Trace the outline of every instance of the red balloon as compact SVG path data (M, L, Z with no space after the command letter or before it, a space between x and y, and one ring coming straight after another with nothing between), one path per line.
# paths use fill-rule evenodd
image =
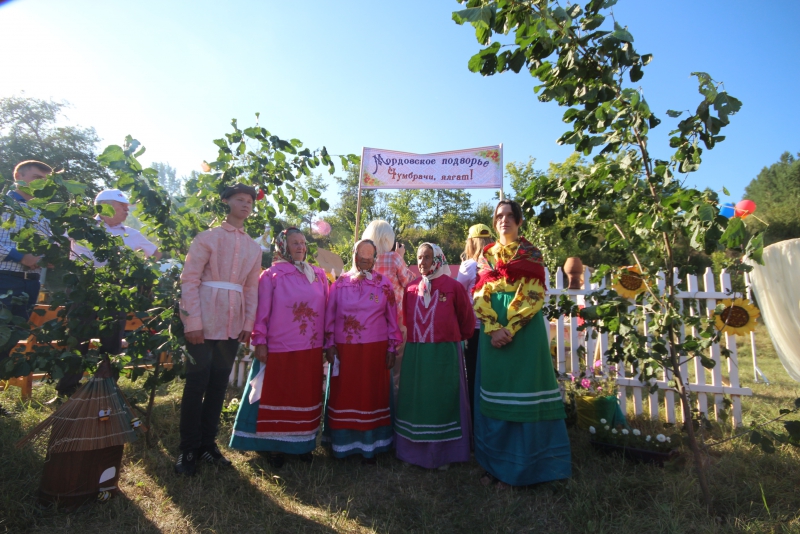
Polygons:
M756 208L755 202L746 199L739 202L735 205L735 217L745 218L755 212Z

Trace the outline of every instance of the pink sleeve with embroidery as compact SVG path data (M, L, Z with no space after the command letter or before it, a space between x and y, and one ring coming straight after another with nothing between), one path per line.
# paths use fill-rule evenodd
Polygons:
M391 298L385 298L385 312L388 335L389 347L389 352L396 352L398 344L402 343L402 335L398 325L397 314L397 305L394 296L393 288L390 288L391 293ZM387 280L387 285L391 285Z
M337 296L336 292L338 285L335 281L328 290L327 301L324 320L324 348L329 348L335 345L335 334L337 305Z

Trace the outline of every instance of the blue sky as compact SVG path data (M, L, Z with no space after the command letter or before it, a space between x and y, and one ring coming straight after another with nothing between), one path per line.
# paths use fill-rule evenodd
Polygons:
M69 101L73 106L67 111L70 122L95 128L105 144L120 143L127 133L141 140L148 149L142 161L167 161L183 176L217 154L211 141L228 131L231 117L248 126L259 111L263 127L284 138L299 138L312 149L325 144L332 154L360 153L362 146L426 153L504 143L505 163L536 157L538 169L566 158L571 151L554 143L566 128L557 105L537 102L532 89L536 81L526 72L485 77L468 72L467 61L479 48L471 27L455 25L450 15L460 4L446 0L301 2L251 1L163 1L15 0L0 7L0 97L16 94ZM730 190L733 201L741 198L745 186L763 167L775 162L784 151L800 152L795 126L800 116L797 67L800 37L794 26L800 18L800 2L789 0L758 2L739 0L621 0L613 9L617 21L632 32L638 52L655 54L638 86L663 123L652 133L650 147L656 157L668 157L667 133L677 121L665 116L666 109L694 109L700 100L691 71L707 71L745 105L724 133L728 139L706 154L702 169L688 178L688 184ZM488 192L474 192L475 198L488 198Z

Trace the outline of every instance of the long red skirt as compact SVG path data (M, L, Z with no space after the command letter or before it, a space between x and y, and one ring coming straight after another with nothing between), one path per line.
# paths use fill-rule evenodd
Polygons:
M386 357L388 346L388 341L361 344L337 344L338 356L338 375L331 376L328 409L328 423L331 430L349 430L368 431L391 424L390 399L391 386L390 371L386 367Z
M269 436L286 435L304 435L314 432L319 428L322 412L322 348L268 354L256 428L259 435Z

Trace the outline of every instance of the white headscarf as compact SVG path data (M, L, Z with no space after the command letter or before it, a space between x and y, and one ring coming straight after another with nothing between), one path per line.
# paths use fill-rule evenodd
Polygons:
M418 250L426 246L430 247L433 252L433 261L429 273L424 273L420 272L422 279L418 286L417 293L422 299L426 310L429 306L431 301L431 281L446 273L449 268L443 252L438 245L426 242L421 244L418 248Z
M353 251L353 260L351 269L347 274L352 279L364 279L373 280L373 275L371 270L367 271L358 269L357 264L357 255L359 246L363 243L369 243L375 252L374 261L376 258L377 252L377 248L371 239L360 239L355 245Z
M294 260L288 250L288 232L295 230L303 235L297 227L290 227L283 230L276 239L276 252L273 260L273 264L283 262L292 263L299 272L305 275L310 284L314 282L316 275L311 265L305 261L307 257L307 251L302 261L298 261Z

